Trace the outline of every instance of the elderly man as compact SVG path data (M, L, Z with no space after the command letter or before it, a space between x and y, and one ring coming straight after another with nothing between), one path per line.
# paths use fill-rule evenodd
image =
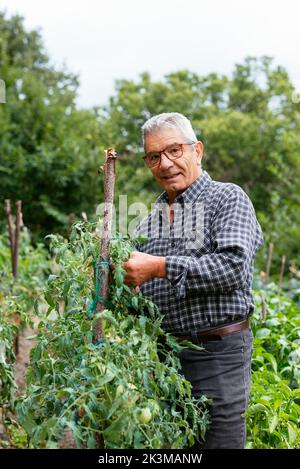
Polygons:
M136 250L124 265L126 272L125 282L129 285L140 286L141 291L152 298L164 316L162 325L166 331L171 333L180 341L186 339L205 347L202 351L186 348L179 355L183 374L191 383L195 397L204 394L211 399L211 425L207 433L205 443L199 442L197 448L244 448L246 435L245 420L242 416L248 406L253 336L249 326L248 319L254 308L251 292L254 256L263 241L261 230L252 203L244 191L236 184L216 182L201 167L203 144L197 139L189 119L178 113L163 113L148 120L143 126L143 136L145 153L144 160L157 181L164 189L147 220L146 229L150 239Z

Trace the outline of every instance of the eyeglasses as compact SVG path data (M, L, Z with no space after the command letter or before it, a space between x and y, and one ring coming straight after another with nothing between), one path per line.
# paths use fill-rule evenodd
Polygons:
M146 153L144 157L143 158L146 164L151 168L152 168L160 164L161 159L161 155L164 154L168 159L172 161L182 157L183 153L183 146L186 145L193 145L197 142L194 142L190 143L182 143L184 144L175 143L166 147L165 149L161 151L151 152Z

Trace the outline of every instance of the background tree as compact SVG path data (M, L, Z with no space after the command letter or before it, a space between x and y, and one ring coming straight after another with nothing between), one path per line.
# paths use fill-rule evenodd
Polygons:
M294 87L285 69L274 65L270 57L257 58L249 57L242 63L235 66L231 77L213 73L202 76L187 70L183 70L168 74L161 81L152 81L149 73L143 72L137 80L117 80L115 91L107 106L87 110L77 109L75 101L78 89L78 77L64 69L58 70L52 66L44 49L40 33L36 31L25 31L22 18L15 16L9 19L0 13L0 77L6 81L8 103L0 105L0 159L1 205L4 198L23 199L25 221L38 237L52 231L61 231L66 229L68 214L72 212L80 216L82 210L94 215L96 204L103 200L102 183L97 176L97 168L101 163L104 148L113 144L123 157L118 161L117 194L128 194L128 203L140 201L150 204L161 191L143 162L140 129L145 120L155 114L168 111L181 112L191 119L199 139L203 140L205 151L203 165L214 179L233 182L242 186L252 199L264 231L266 246L270 240L275 243L275 254L278 259L285 253L291 262L299 260L300 184L300 104L292 101Z
M4 220L3 205L3 198L22 199L26 224L39 236L54 230L61 230L66 226L69 213L74 212L78 214L82 211L94 211L93 202L101 196L99 182L97 176L97 164L99 164L99 127L93 111L77 110L75 100L79 82L77 77L66 70L57 70L51 65L43 46L40 34L36 31L25 32L22 18L16 15L7 20L3 12L0 16L0 76L5 80L7 93L7 103L0 105L0 139L1 219Z
M222 76L212 73L203 77L186 70L168 74L162 82L152 82L149 73L143 73L137 81L119 80L116 85L116 95L111 97L109 105L101 115L102 119L101 141L116 141L119 150L126 155L123 162L124 168L118 178L118 186L122 191L132 194L132 201L142 195L144 200L153 200L153 193L159 192L151 174L144 166L139 156L142 152L140 133L140 127L147 118L160 112L171 111L181 112L192 120L197 136L204 142L205 153L202 166L217 180L233 182L242 186L252 199L264 230L266 246L270 240L276 244L275 254L278 260L282 254L289 254L290 260L298 257L300 210L300 142L299 136L300 120L300 104L293 103L292 96L294 89L286 71L281 67L272 66L272 59L268 57L256 58L248 57L243 64L237 64L231 77Z

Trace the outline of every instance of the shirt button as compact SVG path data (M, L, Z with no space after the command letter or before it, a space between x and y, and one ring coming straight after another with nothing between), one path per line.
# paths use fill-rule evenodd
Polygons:
M172 241L171 243L171 247L174 248L176 244L175 241Z

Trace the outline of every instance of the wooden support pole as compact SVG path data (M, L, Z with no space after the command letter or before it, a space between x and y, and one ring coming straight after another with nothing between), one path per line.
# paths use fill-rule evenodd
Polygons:
M117 154L113 148L108 148L105 152L105 163L102 168L104 175L104 212L101 238L100 257L100 261L106 261L109 257L109 244L111 236L112 223L113 205L115 181L116 174L115 171L115 165ZM108 287L109 281L109 270L103 263L98 270L98 283L100 286L100 292L96 292L98 298L99 294L104 300L107 296ZM94 328L94 341L96 342L103 337L103 331L101 318L98 318L95 323ZM105 309L105 305L99 301L97 301L96 308L96 312L100 313Z
M12 213L11 208L11 203L9 199L5 199L5 209L7 220L8 229L10 245L11 254L12 270L13 278L17 279L18 269L19 244L20 232L21 226L23 225L22 208L22 202L17 200L16 205L16 220L14 225ZM19 335L17 331L14 341L14 348L17 356L19 349ZM14 323L18 325L20 318L18 311L14 315Z
M266 272L265 283L268 283L269 279L270 272L272 259L273 253L273 247L274 247L273 243L270 243L269 246L267 262L266 268Z
M282 257L281 263L281 267L279 279L279 292L281 289L283 280L285 271L286 257L284 254Z
M14 240L14 244L13 265L13 275L16 279L17 276L18 270L18 263L19 247L19 243L20 231L22 220L22 202L17 200L16 205L16 223Z
M14 256L14 248L15 244L14 239L14 234L15 232L13 219L11 209L11 204L10 199L6 199L5 202L5 211L7 219L8 231L10 244L11 254L12 271L14 271L14 266L13 262Z
M263 322L266 321L267 313L267 307L265 297L263 292L261 290L260 294L262 302L261 315L262 320Z
M12 265L12 269L13 277L17 278L18 266L19 242L20 229L23 223L22 218L22 202L17 200L16 205L16 221L14 226L13 218L11 208L11 203L9 199L5 199L5 209L7 220L8 229L10 245L11 253Z

